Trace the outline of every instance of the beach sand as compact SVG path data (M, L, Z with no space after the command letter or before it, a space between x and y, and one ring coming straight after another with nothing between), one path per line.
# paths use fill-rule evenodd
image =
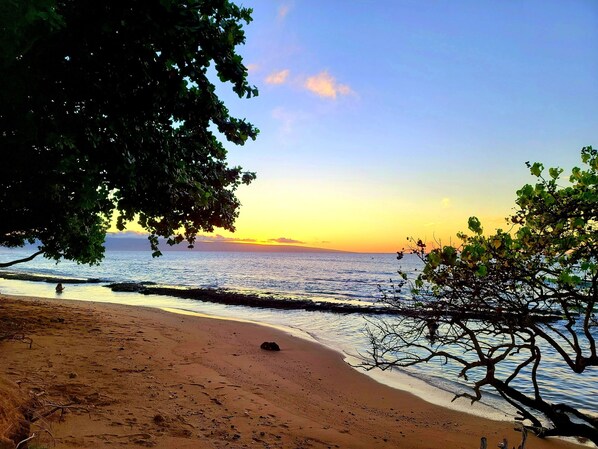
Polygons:
M18 433L14 413L24 407L35 422L21 429L21 438L34 433L36 437L30 441L48 448L111 448L118 447L193 448L479 448L480 436L487 436L490 448L507 436L511 446L518 446L520 437L513 423L492 421L432 405L408 393L382 385L344 363L341 355L322 346L265 326L170 313L155 309L84 302L0 296L0 330L9 329L17 337L0 343L0 436ZM530 435L527 447L531 449L580 447L553 439L542 440ZM263 341L275 341L281 346L280 353L259 349ZM11 443L0 438L0 448L11 447Z

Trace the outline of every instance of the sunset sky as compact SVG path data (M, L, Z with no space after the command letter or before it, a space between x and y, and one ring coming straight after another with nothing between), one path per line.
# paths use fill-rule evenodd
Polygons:
M241 5L254 8L254 20L247 28L247 44L239 49L250 72L250 81L260 89L259 98L239 101L228 89L218 89L234 116L247 118L261 130L257 140L239 148L228 144L230 163L258 173L257 181L238 192L243 204L235 233L218 232L211 238L262 242L295 242L309 246L368 252L392 252L403 247L407 236L447 242L457 231L465 230L468 217L476 214L488 230L504 226L504 219L513 209L516 190L531 179L524 161L542 161L548 166L578 166L581 146L598 144L598 1L574 1L450 1L244 0Z

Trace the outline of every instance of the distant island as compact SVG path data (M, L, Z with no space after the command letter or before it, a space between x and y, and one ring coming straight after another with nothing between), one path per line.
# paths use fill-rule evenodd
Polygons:
M291 253L349 253L346 251L291 245L280 245L264 244L218 241L209 242L201 241L195 243L191 250L185 242L178 245L170 246L164 241L160 241L160 250L164 252L169 251L191 251L200 252L204 251L229 252L234 252ZM149 251L150 247L147 239L140 237L117 237L107 236L105 242L106 251Z
M226 241L199 241L194 244L193 248L188 248L188 244L185 242L172 246L168 245L164 239L160 239L160 251L165 252L187 252L191 251L198 252L249 252L272 253L352 253L347 251L285 244L263 244L257 243ZM151 251L148 240L143 236L112 236L108 234L105 240L105 247L107 251ZM23 248L37 248L38 243L24 245ZM10 251L7 247L2 249Z

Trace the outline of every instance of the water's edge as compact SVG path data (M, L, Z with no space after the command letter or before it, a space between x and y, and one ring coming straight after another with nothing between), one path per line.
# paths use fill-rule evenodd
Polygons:
M272 326L299 337L315 341L342 354L348 364L356 368L363 353L366 357L372 348L365 329L368 324L380 320L393 320L393 316L370 313L383 293L395 294L392 278L396 276L397 262L394 254L330 254L168 253L156 260L144 252L109 252L103 265L89 267L66 261L58 263L41 259L8 270L13 273L2 277L7 270L0 270L0 291L4 294L79 300L171 309L177 313L188 311L208 316ZM511 420L515 415L505 402L487 390L482 398L488 409L482 413L478 402L472 410L469 400L461 398L452 403L453 395L471 391L459 378L459 367L434 360L404 372L371 370L365 374L384 384L413 393L426 401L443 407L497 420ZM562 360L556 357L545 357L545 368L540 379L548 400L573 404L581 409L598 412L595 400L598 372L589 372L583 376L572 376L562 365ZM422 268L419 259L406 256L401 262L401 268L414 275ZM130 291L115 291L105 286L111 283L124 284ZM0 251L0 261L13 258L17 253ZM60 282L66 289L60 294L55 293L55 285ZM524 377L516 386L525 391L528 386ZM326 310L330 303L336 311ZM510 369L508 362L503 369ZM352 308L358 312L348 313Z
M104 298L103 295L94 296L90 288L99 288L106 290L104 286L94 282L80 284L73 282L69 285L70 295L45 293L35 289L36 284L40 285L39 281L12 279L4 281L13 287L0 293L12 296L25 296L74 301L157 308L166 312L207 318L249 323L269 327L288 334L317 344L339 353L350 367L380 383L395 389L411 393L429 403L459 412L463 412L497 421L513 421L514 412L510 413L498 399L489 397L472 405L469 400L461 399L453 402L454 394L447 389L442 389L406 372L397 370L390 371L372 370L367 371L359 367L361 360L353 348L340 346L338 341L324 339L313 332L309 332L297 326L270 320L240 318L246 308L242 306L228 306L226 311L234 313L220 314L215 309L219 304L202 301L203 311L193 310L199 301L191 300L186 304L180 305L171 303L178 298L165 295L152 295L150 302L148 297L137 292L119 292L117 298ZM56 278L43 282L49 284L44 290L52 292ZM81 294L72 294L73 287ZM286 313L274 310L277 315Z

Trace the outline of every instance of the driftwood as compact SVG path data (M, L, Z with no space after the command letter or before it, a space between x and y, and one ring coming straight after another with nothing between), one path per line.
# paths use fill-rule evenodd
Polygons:
M524 427L523 426L521 430L522 434L522 439L521 443L518 447L518 449L525 449L528 433L527 429Z
M46 418L51 415L59 411L61 412L59 420L62 420L65 412L70 409L81 409L87 412L89 412L88 408L83 406L77 405L79 403L73 402L66 404L59 404L48 402L44 404L44 407L47 406L51 407L51 409L43 413L37 413L37 416L32 416L29 422L33 423L41 419Z
M27 438L22 440L17 444L15 449L19 449L19 447L23 444L36 437L36 434L34 433Z
M29 349L33 348L32 347L33 340L25 335L21 333L9 333L5 334L0 334L0 341L18 341L23 342L29 345Z
M517 449L525 449L528 433L527 429L523 426L520 430L522 434L522 439L520 444ZM504 437L502 441L497 445L501 449L509 449L508 440ZM480 445L480 449L488 449L487 437L481 437ZM520 429L515 429L518 430Z

